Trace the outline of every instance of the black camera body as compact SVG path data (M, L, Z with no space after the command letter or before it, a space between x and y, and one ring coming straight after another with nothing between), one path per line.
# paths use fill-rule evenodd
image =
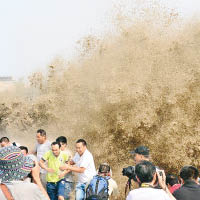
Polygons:
M123 168L122 172L123 176L126 176L130 179L134 179L132 180L137 181L135 171L135 166L127 166L129 167Z

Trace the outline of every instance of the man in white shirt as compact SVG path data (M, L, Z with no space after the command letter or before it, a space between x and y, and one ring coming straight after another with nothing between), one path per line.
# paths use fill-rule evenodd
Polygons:
M127 200L147 200L151 199L162 200L175 200L175 199L168 189L165 182L166 180L166 178L163 169L162 171L162 175L158 172L156 172L156 168L151 162L147 161L142 161L136 165L135 170L136 178L139 184L139 188L134 190L130 191L126 199ZM159 184L162 189L155 188L155 186L158 179Z
M87 150L87 144L85 140L81 139L79 139L76 143L76 150L77 152L74 157L70 163L72 165L67 164L63 166L60 167L61 170L69 170L78 173L78 181L76 187L76 200L84 200L85 196L85 191L87 182L88 182L96 175L96 171L93 157L91 153Z

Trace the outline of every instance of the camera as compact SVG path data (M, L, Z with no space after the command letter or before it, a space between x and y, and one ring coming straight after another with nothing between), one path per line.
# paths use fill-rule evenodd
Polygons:
M134 179L132 180L137 181L135 173L135 166L129 166L125 168L123 168L122 172L123 176L126 176L130 179Z

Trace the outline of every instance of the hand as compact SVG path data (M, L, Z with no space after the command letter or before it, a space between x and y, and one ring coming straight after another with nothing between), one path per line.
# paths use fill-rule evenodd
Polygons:
M60 179L64 177L65 175L65 173L61 173L59 176Z
M166 182L166 176L164 170L160 170L155 173L157 173L158 181L159 184L162 189L165 190L167 189ZM162 172L162 175L160 175L160 172Z
M63 171L66 170L70 170L70 165L68 164L67 164L60 166L60 168L59 169Z
M54 169L48 168L45 170L50 173L54 173L56 171Z

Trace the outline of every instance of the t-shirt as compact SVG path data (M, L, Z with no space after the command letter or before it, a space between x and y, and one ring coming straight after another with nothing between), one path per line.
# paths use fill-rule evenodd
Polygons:
M118 187L116 182L111 178L108 180L108 193L110 197L112 195L115 196L118 194Z
M80 156L77 152L75 155L73 159L73 161L76 165L77 167L81 167L85 168L85 171L82 173L78 173L78 182L82 183L86 183L90 181L93 177L94 176L96 175L96 171L93 157L91 153L86 149L84 153Z
M56 172L52 173L47 172L47 176L46 178L47 182L58 182L60 180L59 175L61 173L60 169L59 169L61 165L65 164L66 161L68 161L68 155L64 153L61 151L58 157L54 156L54 155L51 150L47 152L46 152L42 158L43 160L48 161L48 168L54 169L55 171Z
M36 156L32 154L28 154L27 157L31 158L32 160L37 162L37 157Z
M167 193L163 190L162 189L148 188L137 188L139 189L135 189L131 191L130 191L126 199L127 200L152 200L150 199L155 200L153 199L158 200L170 200L170 198Z
M5 183L7 186L12 195L15 200L47 200L47 199L36 184L32 183L29 183L21 181L11 181L13 182ZM3 200L7 200L4 195L0 188L0 199Z
M74 182L74 178L72 170L71 172L67 173L64 178L65 178L66 181L70 182ZM68 155L68 158L69 160L72 159L72 152L68 149L64 150L66 151L62 151Z
M41 144L38 143L36 146L37 159L38 161L39 162L45 153L51 149L51 143L47 140L46 139L45 143ZM46 173L44 169L41 168L40 171L40 173Z

